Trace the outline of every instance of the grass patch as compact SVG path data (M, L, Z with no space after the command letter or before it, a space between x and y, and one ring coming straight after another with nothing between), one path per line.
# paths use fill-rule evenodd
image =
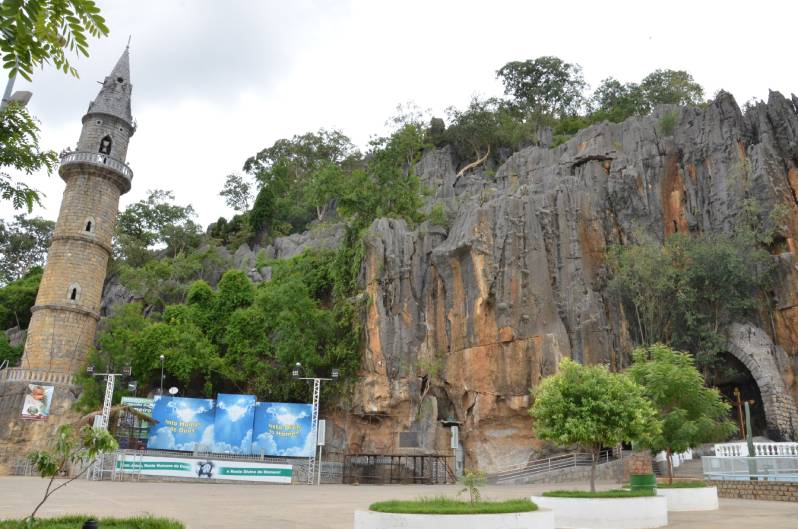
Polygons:
M144 517L120 518L97 518L100 529L186 529L183 523L173 520L146 516ZM93 517L88 515L72 515L58 518L38 518L33 527L35 529L81 529L85 521ZM0 522L0 529L26 529L27 525L24 520L6 520Z
M629 490L615 489L616 490L598 491L594 492L578 490L557 490L544 492L542 495L545 497L570 498L620 498L643 497L654 496L656 492L650 491L635 491L633 492Z
M443 497L431 497L405 501L394 500L374 503L368 508L372 511L390 513L413 514L491 514L508 513L529 512L537 510L537 505L528 499L516 499L501 501L480 501L473 504L469 502Z
M674 481L670 484L666 483L657 483L656 488L702 488L708 486L706 482L699 480L693 481Z

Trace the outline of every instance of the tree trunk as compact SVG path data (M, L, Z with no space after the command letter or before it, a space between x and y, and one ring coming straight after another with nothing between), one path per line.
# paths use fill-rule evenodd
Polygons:
M667 463L668 467L668 483L672 485L673 479L673 466L672 451L669 447L666 452Z
M591 492L595 492L595 480L597 461L599 448L598 450L594 447L591 452L592 458L591 467L590 484L590 488Z

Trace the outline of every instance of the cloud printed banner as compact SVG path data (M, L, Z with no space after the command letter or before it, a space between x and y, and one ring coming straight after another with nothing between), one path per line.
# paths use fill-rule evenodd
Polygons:
M211 450L214 443L214 400L210 399L184 398L180 397L156 397L154 401L152 417L159 422L151 426L149 431L148 448L155 449L186 451L193 451L197 445L202 445L202 450Z
M260 402L256 404L252 443L252 453L258 455L284 456L291 457L310 457L315 451L315 440L310 437L312 408L311 404Z
M218 453L251 454L251 448L256 397L252 395L217 394L214 427L214 444L212 452Z

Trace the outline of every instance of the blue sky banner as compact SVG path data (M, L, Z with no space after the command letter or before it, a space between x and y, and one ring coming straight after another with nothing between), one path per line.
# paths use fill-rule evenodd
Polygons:
M214 444L212 452L218 453L251 454L251 448L256 397L252 395L218 394L216 400L214 430L213 436Z
M214 400L201 398L165 397L155 397L152 416L158 423L151 426L149 431L148 448L153 449L188 451L193 451L196 445L202 445L202 450L211 450L214 443Z
M291 457L310 457L315 451L315 439L310 439L312 406L307 404L259 402L254 409L254 425L252 437L252 453L258 455L284 456Z

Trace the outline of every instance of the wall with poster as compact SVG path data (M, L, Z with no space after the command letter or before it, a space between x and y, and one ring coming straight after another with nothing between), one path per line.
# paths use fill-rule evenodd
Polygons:
M210 399L184 398L180 397L155 397L153 406L152 417L159 422L150 427L147 446L151 449L156 449L186 451L193 451L199 449L210 451L214 443L214 400Z
M292 465L274 464L240 461L224 461L211 458L203 459L172 457L146 456L131 456L125 459L118 459L116 463L116 472L171 477L217 480L215 479L230 480L268 482L290 484L292 477Z
M256 404L256 397L252 395L218 394L216 400L213 438L214 442L211 452L219 453L250 454L253 430L254 411Z
M265 455L291 457L310 457L315 452L315 440L310 438L312 410L312 405L308 404L264 402L259 402L255 408L252 444L252 453L256 455Z
M28 384L26 390L21 413L21 418L31 420L45 420L48 418L54 390L54 386L50 386L35 384Z

